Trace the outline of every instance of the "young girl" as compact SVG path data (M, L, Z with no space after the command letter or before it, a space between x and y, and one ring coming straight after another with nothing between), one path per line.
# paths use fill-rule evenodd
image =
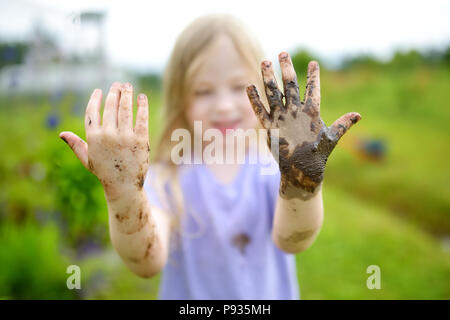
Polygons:
M145 95L140 94L137 99L136 123L133 129L133 90L130 84L113 83L106 98L102 123L100 116L102 91L95 89L87 106L85 121L87 143L71 132L61 132L60 137L67 142L85 167L97 176L103 185L108 206L111 243L130 270L142 277L151 277L162 271L159 299L299 299L299 292L296 274L295 255L311 246L320 230L323 218L323 208L321 187L326 160L339 139L361 116L357 113L348 113L327 127L320 117L319 65L315 62L309 63L305 99L301 100L295 72L289 55L283 51L279 56L284 88L283 94L278 87L271 62L263 60L260 48L239 21L227 15L213 15L200 18L190 24L178 38L165 73L164 82L165 122L154 163L149 171L148 102ZM189 159L197 158L212 142L205 141L203 145L174 152L173 131L185 128L193 142L200 134L194 130L194 123L200 123L203 130L214 129L224 136L222 147L225 153L235 149L225 137L233 129L255 129L259 125L269 131L269 145L279 168L275 174L261 174L261 162L251 163L248 156L250 148L247 142L245 163L232 162L175 164L172 158L190 149ZM265 98L257 93L265 91Z

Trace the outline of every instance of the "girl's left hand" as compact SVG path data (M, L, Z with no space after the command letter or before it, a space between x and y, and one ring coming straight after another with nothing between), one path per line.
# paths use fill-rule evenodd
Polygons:
M304 199L313 196L322 181L327 159L339 140L350 127L361 119L360 114L353 112L347 113L335 121L331 126L327 127L320 117L320 90L319 67L317 62L311 61L308 66L307 84L304 101L301 101L295 72L290 56L285 52L281 52L279 57L284 87L284 94L279 90L270 61L263 61L261 65L266 94L270 109L270 113L266 110L259 96L255 85L247 86L247 93L255 113L264 128L269 130L268 137L269 149L271 145L270 139L278 137L279 145L279 153L271 148L272 153L279 164L281 175L280 195L288 198L297 197L300 193ZM302 192L298 192L299 187Z

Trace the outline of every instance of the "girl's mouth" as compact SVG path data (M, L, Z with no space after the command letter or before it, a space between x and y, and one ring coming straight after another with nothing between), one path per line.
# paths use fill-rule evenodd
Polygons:
M227 129L233 129L233 130L238 128L240 123L240 120L233 120L229 121L222 121L212 122L212 126L217 129L221 131L223 135L225 135Z

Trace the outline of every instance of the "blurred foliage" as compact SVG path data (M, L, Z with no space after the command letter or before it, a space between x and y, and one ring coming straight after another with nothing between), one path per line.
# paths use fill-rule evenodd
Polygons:
M160 75L158 74L150 73L148 74L142 74L136 75L136 79L138 79L140 86L147 89L150 93L160 93L162 89L162 80Z
M450 73L448 69L432 69L421 67L408 72L355 70L323 74L321 81L322 87L321 116L328 126L343 113L351 111L358 111L363 119L343 137L328 161L325 179L368 201L382 204L398 215L414 221L424 229L434 234L442 236L450 234L450 188L447 182L450 178L450 172L447 165L450 152L445 146L450 138L450 133L447 128L450 116L447 106L450 97L450 93L447 89L450 85ZM369 161L358 151L357 146L364 139L380 139L386 142L387 152L384 158L378 162Z
M323 228L312 248L297 256L302 298L337 299L411 299L450 299L450 270L449 253L444 251L440 242L442 237L450 235L450 195L448 162L450 150L446 149L450 136L447 128L450 116L447 106L450 96L449 49L427 54L416 52L398 52L390 62L381 62L369 56L356 57L345 62L340 70L321 69L321 115L327 126L345 112L358 111L363 119L344 136L328 161L324 187L325 220ZM0 95L0 147L2 151L0 166L0 299L98 299L119 298L156 299L159 276L152 279L140 279L129 271L112 248L109 240L107 210L102 188L96 177L87 171L58 136L59 131L71 130L84 139L83 114L89 94L77 94L73 92L56 92L37 96ZM154 153L161 122L161 81L157 75L139 75L138 91L149 94L151 154ZM71 291L66 288L66 268L73 264L80 265L82 272L82 289ZM368 290L366 286L366 267L373 264L381 266L382 290ZM306 77L307 63L316 56L305 51L300 51L291 55L299 77ZM366 146L375 146L380 153L372 158Z
M421 52L416 49L396 51L391 59L386 62L379 59L372 55L365 54L347 58L341 63L341 69L345 70L358 68L373 69L382 69L386 71L392 70L397 71L414 69L420 67L425 67L450 68L450 45L445 49L439 50L433 48Z
M324 66L321 62L319 58L314 54L305 49L299 49L291 55L291 59L294 67L298 75L298 79L306 79L308 67L309 62L314 60L318 62L322 71L324 70Z
M61 242L61 237L58 228L53 224L41 225L29 222L22 225L18 226L12 222L3 221L0 227L0 242L2 246L0 253L1 270L0 275L0 298L29 299L74 299L76 291L67 290L66 283L67 276L66 269L69 264L67 259L60 250Z
M85 295L67 289L66 280L68 276L65 272L68 265L84 263L85 258L97 255L112 249L109 241L107 208L102 187L96 177L84 168L69 148L58 136L60 131L71 130L84 139L84 125L80 113L80 105L86 105L89 94L84 95L80 102L80 96L72 92L65 92L39 96L18 96L0 97L1 150L7 150L0 161L0 237L3 245L0 256L0 282L0 298L36 298L40 299L67 298L83 298ZM152 94L149 123L154 126L159 121L158 114L159 95ZM129 273L126 283L135 283L135 276ZM90 290L89 295L95 297L102 297L100 293ZM124 271L125 266L118 266L120 270ZM30 284L30 278L38 275ZM53 260L55 265L49 266Z
M69 93L60 102L62 107L55 113L45 98L31 98L21 102L21 106L12 112L7 112L6 107L16 103L15 99L5 103L0 113L1 128L4 138L13 133L14 136L0 141L0 147L4 150L8 150L0 164L0 171L3 177L1 183L1 199L7 200L4 215L13 221L18 222L27 219L38 221L57 220L68 235L67 240L75 244L87 237L94 234L98 237L101 226L106 227L107 219L104 214L106 207L103 198L101 185L97 181L96 177L80 166L78 159L66 151L64 143L58 138L59 126L71 129L82 136L83 128L77 116L71 115L70 107L74 104L74 95ZM49 116L59 118L49 122ZM101 239L106 243L106 238L104 234Z

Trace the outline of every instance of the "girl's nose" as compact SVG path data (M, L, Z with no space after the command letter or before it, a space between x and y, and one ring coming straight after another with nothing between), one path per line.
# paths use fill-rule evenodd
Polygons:
M235 105L232 95L228 93L224 92L223 93L219 93L215 102L215 112L218 114L226 114L230 113L234 111Z

